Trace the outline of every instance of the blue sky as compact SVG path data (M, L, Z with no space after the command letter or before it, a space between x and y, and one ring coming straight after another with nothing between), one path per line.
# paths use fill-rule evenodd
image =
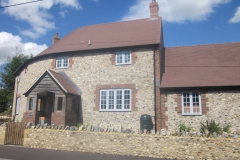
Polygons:
M0 9L0 18L1 22L0 29L0 65L6 63L6 57L14 55L17 46L24 54L37 54L51 45L53 36L57 31L62 38L73 30L82 26L119 21L145 18L149 18L149 3L153 0L44 0L39 2L18 6ZM240 42L240 0L156 0L159 4L159 14L163 19L165 47L220 43ZM0 6L16 4L30 1L32 0L0 0Z

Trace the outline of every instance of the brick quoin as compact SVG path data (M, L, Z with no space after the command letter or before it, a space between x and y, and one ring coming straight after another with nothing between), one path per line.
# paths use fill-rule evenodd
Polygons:
M108 85L98 85L96 86L96 90L94 91L95 97L95 108L94 106L93 111L99 111L100 109L100 90L103 89L131 89L132 91L132 99L131 103L132 101L131 107L132 105L132 111L137 111L138 109L136 105L136 103L138 100L136 97L137 92L136 85L134 84L112 84Z

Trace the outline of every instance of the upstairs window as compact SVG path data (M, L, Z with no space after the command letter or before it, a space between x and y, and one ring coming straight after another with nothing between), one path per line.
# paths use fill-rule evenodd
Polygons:
M116 52L116 65L129 64L133 63L132 62L132 55L130 51L123 51L119 52Z
M199 92L183 92L182 95L182 115L202 115L202 114L201 97Z
M100 111L131 111L131 90L129 89L112 89L108 90L100 90Z
M69 57L58 57L56 60L56 68L68 68L69 64Z

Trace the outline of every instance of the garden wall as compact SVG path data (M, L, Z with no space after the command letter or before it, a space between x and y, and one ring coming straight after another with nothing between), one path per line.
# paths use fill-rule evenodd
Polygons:
M231 160L235 160L240 159L240 139L228 138L216 138L194 137L162 136L158 134L135 134L117 133L109 132L111 133L101 132L79 131L60 130L42 129L26 129L25 132L24 147L37 148L51 149L58 150L63 150L87 152L92 152L104 154L126 155L131 156L137 156L161 158L190 159L212 159Z

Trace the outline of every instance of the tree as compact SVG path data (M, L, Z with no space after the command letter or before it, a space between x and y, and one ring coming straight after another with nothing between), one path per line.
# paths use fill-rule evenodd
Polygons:
M1 89L0 92L0 113L6 111L8 107L8 98L3 89Z
M23 63L29 59L29 57L24 55L16 48L16 55L13 57L8 57L8 62L3 66L3 70L4 71L0 72L0 80L1 78L0 87L4 88L3 89L2 91L4 95L5 94L6 97L8 102L9 103L7 104L12 106L12 103L14 91L15 81L15 76L14 74L17 70Z

